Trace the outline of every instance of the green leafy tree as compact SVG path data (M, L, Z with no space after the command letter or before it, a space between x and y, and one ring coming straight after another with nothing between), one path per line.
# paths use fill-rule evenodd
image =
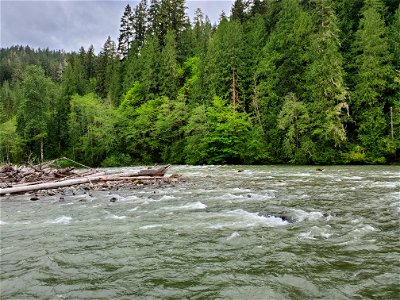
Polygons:
M71 111L68 120L68 128L70 140L71 151L70 155L76 160L85 162L87 164L95 166L100 164L114 150L116 143L118 137L116 131L117 115L110 104L103 103L101 99L92 93L82 96L74 95L71 100Z
M246 113L234 111L233 107L219 97L214 97L213 105L209 107L204 113L204 107L198 107L192 115L185 129L187 143L185 147L186 161L188 163L226 164L253 163L258 159L265 158L269 156L264 152L262 143L253 142L255 137L259 137L249 117Z
M20 105L17 116L17 131L23 138L27 146L27 154L29 155L33 154L42 161L44 160L44 141L48 134L49 110L54 98L56 98L56 89L54 84L51 79L45 76L43 69L36 66L28 66L24 72L21 84L23 98L20 101Z
M4 117L4 119L6 119L7 120L11 118L15 111L15 108L17 104L16 102L17 100L14 92L11 88L9 83L6 79L3 83L0 90L0 105L4 114L3 118L1 118L0 119L0 123Z
M160 155L162 161L164 161L175 164L184 163L184 157L183 153L184 145L184 131L188 118L189 111L185 103L185 99L181 97L172 101L166 97L162 97L162 104L159 106L157 120L155 125L154 138L159 143Z
M311 118L307 107L304 102L298 100L298 99L294 93L289 93L285 98L282 109L280 112L278 119L278 128L284 132L283 147L285 157L285 161L289 161L291 163L295 163L306 164L312 162L313 158L315 155L315 145L312 141L309 133L311 129Z
M125 110L125 118L124 123L126 124L123 133L122 133L125 140L126 149L135 162L145 163L160 162L160 145L154 137L154 133L156 132L156 125L159 108L163 101L161 97L148 101L132 111L133 110Z
M22 138L20 136L17 132L17 126L16 117L13 117L7 121L0 124L0 162L7 162L5 163L18 162L21 158L21 151L23 148Z
M205 105L199 105L192 109L190 113L190 116L184 129L185 145L183 151L185 163L190 164L205 164L207 159L206 154L207 148L207 144L204 139L204 136L209 133L211 129L207 119L207 109Z

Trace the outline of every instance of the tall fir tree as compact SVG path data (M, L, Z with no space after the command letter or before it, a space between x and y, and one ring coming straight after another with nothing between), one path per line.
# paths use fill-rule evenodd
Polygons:
M268 144L268 151L276 162L281 162L284 157L283 152L282 140L283 136L282 132L277 126L278 122L278 118L286 96L293 94L296 99L300 98L304 91L304 74L308 61L307 52L310 46L310 37L314 31L314 26L312 18L309 13L302 8L297 0L283 0L280 5L280 10L277 22L274 29L271 33L265 46L254 79L257 83L255 93L257 96L262 125L265 133L265 138Z
M159 66L160 48L157 36L147 36L144 44L141 49L138 59L137 63L140 68L138 76L138 80L141 85L141 90L143 93L143 97L147 100L154 99L159 93L160 84L159 83Z
M304 96L304 100L312 116L310 132L309 133L314 144L312 148L316 150L312 158L313 162L324 163L335 160L333 156L339 153L339 146L343 146L347 139L344 123L348 117L348 109L347 98L348 92L344 81L345 75L343 68L343 60L340 51L339 30L332 0L315 0L316 24L317 31L312 37L311 47L308 53L309 57L309 64L304 74L306 87Z
M102 99L106 98L108 94L113 71L113 66L114 66L117 55L115 42L114 42L109 35L101 51L97 60L96 73L96 92Z
M180 68L178 64L177 57L177 52L176 48L175 35L174 31L168 30L166 37L166 43L161 52L159 81L160 83L160 93L161 95L169 97L170 99L174 99L178 90L179 78L180 74L179 70Z
M160 11L161 7L161 0L150 0L150 4L148 8L147 17L147 34L158 37L159 35L161 23L161 15Z
M245 97L242 83L244 75L244 54L245 48L243 30L242 25L237 21L230 21L223 19L219 25L209 44L206 60L206 89L208 93L207 97L209 102L216 95L230 100L231 105L234 109L243 110Z
M231 20L235 20L241 23L243 23L245 20L247 16L246 11L248 5L247 1L241 0L235 0L235 1L232 6L231 11Z
M391 56L388 49L387 29L382 14L383 3L379 0L365 0L362 12L362 16L356 36L354 44L355 61L357 66L357 72L353 78L356 84L351 103L352 113L356 122L356 128L358 143L363 147L359 150L365 154L365 160L369 162L385 162L385 155L391 154L395 149L388 139L389 133L389 121L386 115L389 105L387 96L389 84L394 78L393 67L391 64Z
M134 39L138 42L134 44L138 47L140 47L144 42L146 37L147 27L147 0L141 0L137 6L135 7L133 17L133 29L135 34L135 38Z
M129 50L130 44L133 39L134 34L133 29L134 31L133 22L133 16L131 6L127 3L123 16L121 17L120 32L120 33L118 41L118 53L123 60L127 57Z

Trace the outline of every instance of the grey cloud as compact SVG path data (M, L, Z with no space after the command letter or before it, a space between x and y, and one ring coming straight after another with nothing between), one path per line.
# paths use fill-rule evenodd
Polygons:
M106 40L107 36L111 36L115 41L118 39L120 19L128 2L133 7L138 3L135 1L17 1L1 0L1 33L0 37L1 47L7 47L18 44L30 46L36 48L63 49L67 51L77 51L81 45L87 49L92 43L98 52ZM204 14L208 15L213 22L217 21L222 10L228 13L233 1L217 1L187 1L188 15L193 16L195 9L200 6Z

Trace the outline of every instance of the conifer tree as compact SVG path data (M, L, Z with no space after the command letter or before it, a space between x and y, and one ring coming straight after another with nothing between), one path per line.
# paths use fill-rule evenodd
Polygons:
M141 0L137 6L135 7L133 17L133 29L135 36L135 41L138 41L135 45L139 47L143 44L146 37L147 27L147 0Z
M215 95L231 100L231 106L235 109L244 110L244 99L242 83L244 72L244 38L242 26L238 21L230 21L223 19L219 25L215 33L210 42L206 59L206 68L208 72L205 74L206 78L206 86L208 93L209 102Z
M342 58L339 48L339 30L333 4L331 0L315 0L316 21L317 32L313 35L308 60L310 62L305 72L305 83L306 87L304 99L312 116L312 132L310 132L313 141L315 141L320 157L313 157L314 160L322 160L318 163L326 163L324 160L332 161L332 157L329 156L328 152L337 153L331 148L343 145L347 138L343 122L348 113L347 95L348 93L344 81L345 74L344 74ZM320 156L325 153L324 157Z
M247 1L241 0L235 0L234 4L232 5L231 12L231 20L235 20L241 23L242 23L245 21L246 17L246 11Z
M356 83L355 89L352 98L352 113L357 124L357 137L366 154L366 160L370 162L385 162L384 155L393 151L393 147L388 144L389 128L389 122L386 118L384 109L387 108L387 100L386 93L388 92L389 82L393 80L393 71L391 63L391 58L388 48L387 28L382 16L382 11L383 3L379 0L365 0L362 12L362 16L354 44L355 58L357 66L357 72L354 79Z
M304 73L308 62L307 51L310 46L310 37L314 31L314 25L311 16L302 8L297 0L283 0L280 6L280 11L275 28L271 33L265 46L257 70L254 80L258 83L255 92L257 96L261 118L261 122L264 130L269 152L279 162L282 157L282 133L277 127L278 119L285 97L291 94L300 99L304 92Z
M86 78L88 78L89 79L94 77L95 75L95 56L93 44L92 46L91 44L86 54L85 61L85 68Z
M129 50L130 44L133 39L134 32L133 31L133 17L131 8L129 4L127 4L123 15L121 18L120 31L120 35L118 41L118 52L121 58L124 59L127 57Z
M179 78L179 66L177 60L177 54L175 38L175 33L171 30L169 30L166 36L166 43L162 50L161 54L160 67L160 76L159 80L160 84L160 93L161 95L169 97L170 99L174 99L178 90Z
M102 98L106 98L108 94L108 90L112 76L113 71L113 67L115 63L117 56L116 47L110 36L109 36L106 41L101 52L100 52L99 56L97 60L96 73L97 80L96 81L96 93Z
M161 21L160 19L161 15L160 11L161 5L160 0L150 0L150 5L148 9L147 18L147 22L148 24L147 29L147 33L152 36L159 36Z
M146 100L153 99L159 92L159 61L160 53L158 39L156 36L147 36L144 44L141 49L138 59L137 63L140 68L138 76L139 81L142 86L141 90L143 91L144 95L143 95Z

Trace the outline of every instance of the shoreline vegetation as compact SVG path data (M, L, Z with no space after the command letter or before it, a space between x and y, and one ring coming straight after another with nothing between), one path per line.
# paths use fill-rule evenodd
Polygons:
M200 9L192 20L185 14L185 0L141 0L134 8L127 4L120 21L120 33L117 43L108 36L100 52L91 47L70 53L19 46L0 49L0 162L18 164L37 163L65 156L87 166L115 167L133 165L200 164L287 164L310 165L373 164L398 164L400 155L400 25L400 7L397 1L387 0L263 0L235 0L229 15L222 13L218 23L213 25Z

